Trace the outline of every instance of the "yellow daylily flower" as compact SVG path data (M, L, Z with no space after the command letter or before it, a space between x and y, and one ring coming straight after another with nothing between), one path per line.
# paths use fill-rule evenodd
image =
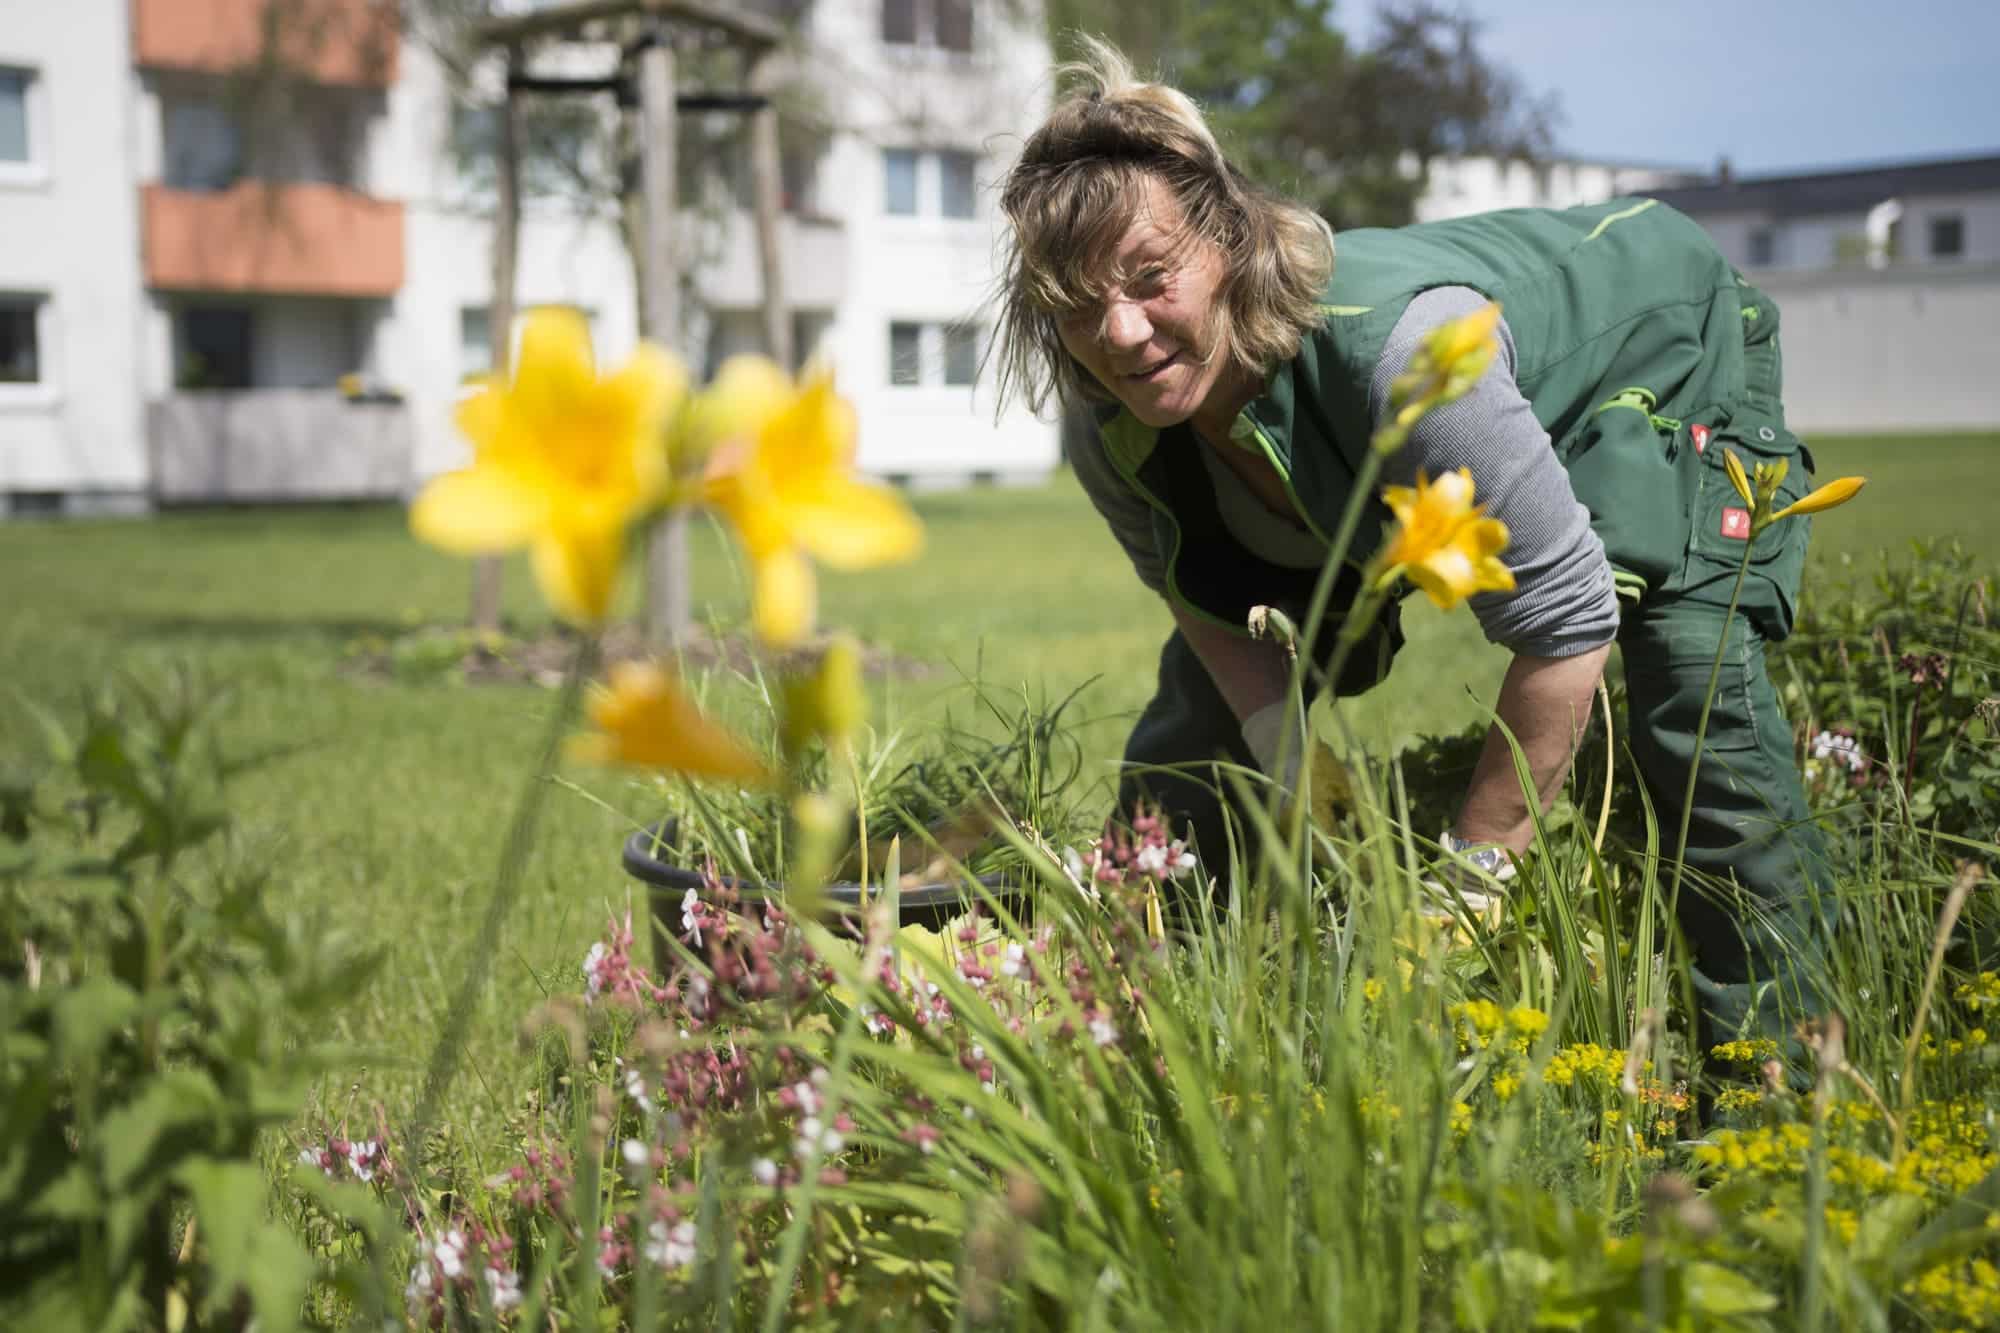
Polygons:
M1746 505L1755 506L1755 498L1750 480L1738 455L1732 450L1725 448L1724 453L1725 470L1733 486Z
M813 672L787 682L783 690L784 702L780 739L787 754L796 754L813 737L832 745L842 745L865 720L868 703L863 689L860 647L850 635L837 637L828 647Z
M1423 337L1404 374L1391 383L1391 406L1419 403L1434 405L1457 398L1483 375L1498 350L1497 326L1502 312L1499 305L1490 301L1476 311L1441 324Z
M725 365L712 388L696 403L690 419L697 445L710 451L703 498L732 524L743 544L753 569L753 626L761 639L780 646L798 642L810 631L815 615L815 583L808 557L835 568L856 569L909 559L921 549L922 525L891 488L854 477L855 422L852 407L834 391L831 373L823 368L809 372L797 386L772 364L759 358Z
M423 540L457 554L495 554L527 546L542 595L562 618L588 626L602 621L608 611L629 524L663 499L669 475L663 428L685 395L687 376L679 361L663 349L643 343L625 366L606 376L596 371L585 318L568 308L540 308L523 320L518 359L511 379L492 376L457 408L457 424L474 448L471 466L433 479L418 495L409 514L412 530Z
M1867 478L1850 476L1836 479L1818 488L1772 515L1772 521L1794 516L1807 515L1836 507L1852 499L1866 484Z
M736 736L703 715L680 687L674 675L658 665L626 662L613 666L608 685L594 689L587 710L597 730L571 739L570 757L586 762L623 765L754 785L767 785L773 780L771 770Z
M1408 575L1440 609L1449 610L1464 598L1481 591L1511 591L1515 586L1513 575L1497 557L1510 540L1507 528L1500 520L1483 517L1483 507L1473 505L1474 485L1469 468L1461 468L1430 482L1420 471L1416 487L1384 487L1383 499L1397 518L1398 529L1377 559L1377 587L1387 588L1399 575Z

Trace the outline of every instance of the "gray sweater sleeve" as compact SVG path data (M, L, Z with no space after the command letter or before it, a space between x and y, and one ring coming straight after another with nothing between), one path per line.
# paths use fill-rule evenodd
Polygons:
M1158 549L1152 513L1147 503L1122 481L1107 458L1099 431L1098 414L1086 404L1064 409L1061 426L1064 451L1081 486L1129 557L1142 583L1157 594L1165 596L1165 561Z
M1584 507L1576 498L1545 431L1515 381L1515 346L1505 320L1499 326L1500 354L1481 380L1460 399L1423 417L1404 448L1390 458L1385 474L1395 484L1410 485L1419 469L1432 478L1461 467L1470 467L1477 501L1508 526L1510 541L1501 558L1516 575L1516 592L1478 594L1468 601L1488 639L1523 655L1568 657L1612 641L1618 629L1619 609L1609 563ZM1390 383L1405 370L1422 336L1443 322L1477 309L1486 298L1466 287L1440 287L1421 294L1411 302L1389 337L1371 383L1371 406L1378 421L1386 416Z

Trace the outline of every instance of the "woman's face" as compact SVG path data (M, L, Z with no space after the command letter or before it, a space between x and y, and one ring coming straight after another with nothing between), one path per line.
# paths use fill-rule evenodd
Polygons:
M1206 335L1224 272L1223 257L1209 245L1181 236L1178 208L1166 186L1148 177L1148 199L1110 254L1115 272L1125 275L1121 285L1109 284L1059 325L1060 336L1068 353L1093 374L1141 423L1159 430L1193 417L1218 382L1226 357L1203 358L1209 347Z

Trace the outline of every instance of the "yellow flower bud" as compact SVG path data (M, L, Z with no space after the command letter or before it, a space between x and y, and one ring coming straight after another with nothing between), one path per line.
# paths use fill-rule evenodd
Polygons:
M1842 477L1819 487L1804 497L1774 514L1773 521L1787 517L1807 515L1836 507L1852 499L1866 483L1866 477Z

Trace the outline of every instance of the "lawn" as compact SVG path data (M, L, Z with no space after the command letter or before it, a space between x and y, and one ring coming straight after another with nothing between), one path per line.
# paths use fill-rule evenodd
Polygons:
M872 682L875 734L929 745L945 719L987 727L977 692L1072 704L1085 783L1046 820L1019 793L1008 808L1091 858L1025 855L1037 884L1027 924L959 919L941 935L872 915L865 944L748 908L714 885L673 898L684 959L656 979L613 919L630 901L618 844L670 798L727 847L734 783L683 789L572 766L554 788L498 938L482 940L503 836L558 699L548 683L472 684L452 665L468 570L415 545L390 508L168 515L151 521L0 528L10 605L0 629L0 890L7 894L8 1100L0 1264L47 1314L142 1299L168 1323L257 1319L461 1326L762 1326L1525 1327L2000 1326L2000 1139L1993 1133L2000 926L1969 856L1991 861L2000 776L1992 745L2000 640L1970 591L2000 553L1986 510L1995 437L1816 441L1821 473L1873 476L1859 503L1822 518L1808 590L1897 550L1898 578L1820 603L1780 679L1822 736L1805 774L1835 862L1824 1023L1732 1042L1691 1032L1683 944L1664 926L1680 893L1627 782L1612 842L1560 820L1490 906L1445 894L1402 816L1453 789L1447 758L1364 769L1352 805L1216 879L1241 909L1165 925L1156 893L1195 864L1153 822L1091 842L1166 623L1072 482L921 497L930 549L910 567L825 582L821 618L897 655L901 670ZM81 694L182 674L226 695L215 740L248 765L229 797L240 839L181 851L208 826L172 722L98 728L44 787L20 781L48 718L75 719ZM1504 662L1469 617L1410 604L1410 647L1389 684L1347 712L1374 754L1475 724ZM474 1001L457 1079L432 1120L412 1115L423 1067L465 976L491 976ZM730 547L707 528L696 535L697 604L726 631L745 600ZM510 654L552 637L519 566L509 569ZM744 678L708 676L708 703L740 723L762 711ZM372 982L320 965L346 938L381 952ZM809 843L811 802L741 822ZM1979 564L1909 558L1910 541L1965 540ZM786 771L844 770L809 744Z
M449 677L389 684L348 669L355 647L462 616L468 571L408 538L397 510L356 508L175 514L144 521L0 526L9 605L0 629L0 671L19 694L60 709L81 690L123 674L148 677L182 664L232 691L225 736L239 752L271 754L235 794L245 828L277 846L285 902L373 936L388 951L387 967L348 1013L349 1036L377 1055L347 1083L358 1099L405 1097L484 902L518 777L530 764L551 695L533 687L455 685ZM1119 550L1066 474L1037 489L979 489L920 497L929 548L910 568L826 579L822 618L935 667L928 677L882 684L877 723L972 711L964 681L1047 697L1084 685L1077 707L1093 779L1108 789L1125 725L1147 696L1167 613L1137 586ZM655 804L645 784L585 771L552 804L494 986L481 1004L470 1069L504 1069L517 1016L547 985L568 986L584 949L628 892L615 856L623 833ZM1816 440L1821 475L1863 471L1873 479L1862 501L1818 524L1819 561L1950 535L2000 555L1989 504L2000 437ZM1391 682L1354 715L1363 735L1378 741L1459 730L1475 718L1503 663L1465 614L1444 617L1417 601L1407 608L1412 642ZM697 533L697 604L727 616L742 606L739 571L715 532ZM460 1080L454 1112L468 1129L505 1112L506 1078ZM508 613L519 626L538 626L543 615L519 566L508 573ZM37 743L22 710L0 703L0 754Z

